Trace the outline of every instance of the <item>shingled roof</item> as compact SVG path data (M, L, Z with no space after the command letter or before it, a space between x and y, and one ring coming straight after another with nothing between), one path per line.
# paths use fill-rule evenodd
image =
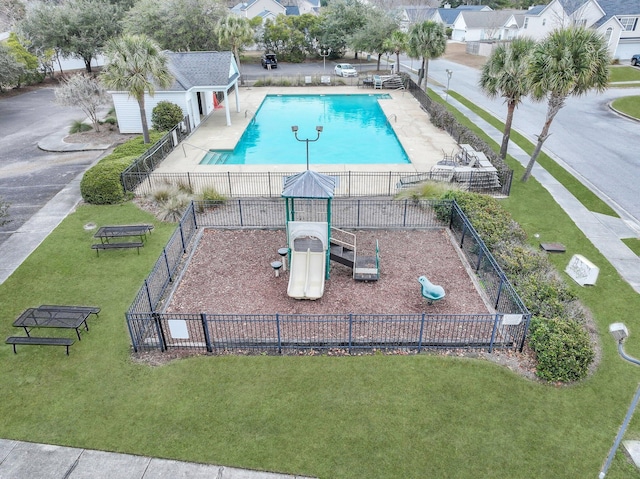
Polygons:
M285 178L282 195L281 196L287 198L328 199L333 198L336 184L336 178L318 173L312 170L306 170L304 172L291 176Z
M168 69L174 77L174 83L165 91L186 91L195 87L203 87L224 90L237 79L239 75L231 52L173 52L167 51L168 63Z

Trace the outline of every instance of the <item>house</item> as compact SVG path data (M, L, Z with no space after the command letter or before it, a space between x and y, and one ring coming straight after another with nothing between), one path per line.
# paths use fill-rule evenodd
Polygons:
M274 19L281 14L285 15L287 11L286 7L277 1L275 0L249 0L249 1L236 4L231 10L232 14L249 19L260 16L263 20L263 22L268 19Z
M640 53L640 3L636 0L599 0L597 2L604 12L604 15L593 25L606 36L611 45L613 45L617 36L617 43L612 57L622 60L628 60L635 54Z
M233 89L235 93L235 111L240 111L237 83L239 78L239 70L232 52L165 52L168 58L168 68L174 78L174 82L168 89L156 90L153 97L145 93L145 107L148 124L151 124L151 115L154 107L161 101L168 101L179 105L185 115L189 115L192 129L200 124L202 118L212 113L215 109L218 97L223 97L219 102L224 104L227 125L231 125L229 91ZM110 91L118 120L119 128L122 133L142 133L142 128L138 102L126 92Z
M439 13L439 9L426 6L404 6L400 8L398 13L400 22L400 29L406 33L412 25L428 21L433 21L439 23L444 23Z
M527 36L540 40L553 30L573 25L580 25L594 29L601 33L608 42L610 54L618 60L627 60L634 54L640 52L640 3L636 0L552 0L549 4L533 7L525 13L524 22L520 31L520 36Z
M455 19L452 28L451 39L457 41L475 42L479 41L502 40L513 38L518 35L519 27L518 18L521 18L523 10L500 10L492 11L462 10Z

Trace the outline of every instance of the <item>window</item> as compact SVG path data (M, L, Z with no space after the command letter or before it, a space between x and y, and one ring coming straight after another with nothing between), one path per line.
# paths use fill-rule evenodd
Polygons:
M619 17L620 23L621 21L622 26L625 31L634 31L636 27L637 21L637 17Z
M546 18L543 18L542 22L542 26L545 26L546 24Z
M526 29L527 29L528 25L529 17L527 17L524 19L524 23L523 28Z
M605 34L605 39L608 45L610 42L613 30L610 26L606 31Z

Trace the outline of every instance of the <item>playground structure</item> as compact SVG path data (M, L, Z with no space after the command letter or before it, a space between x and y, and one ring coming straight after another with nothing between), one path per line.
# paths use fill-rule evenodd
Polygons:
M445 292L443 286L432 284L425 276L421 276L417 279L421 285L421 293L424 298L427 299L428 304L432 304L436 301L443 299L445 296Z
M324 292L324 281L329 279L331 259L352 268L354 280L375 281L379 278L379 252L377 242L375 256L358 256L356 246L356 235L331 227L331 204L337 179L309 170L285 179L282 196L285 200L288 251L290 268L287 294L292 298L313 300L321 298ZM332 238L332 232L339 233L343 239ZM319 208L323 203L327 204L325 208Z

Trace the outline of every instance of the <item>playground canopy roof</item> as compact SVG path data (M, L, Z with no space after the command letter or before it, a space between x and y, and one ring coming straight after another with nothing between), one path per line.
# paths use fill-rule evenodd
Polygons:
M307 170L301 173L285 178L282 195L281 196L287 198L299 198L322 199L328 199L333 198L336 184L336 178L318 173L311 170Z

